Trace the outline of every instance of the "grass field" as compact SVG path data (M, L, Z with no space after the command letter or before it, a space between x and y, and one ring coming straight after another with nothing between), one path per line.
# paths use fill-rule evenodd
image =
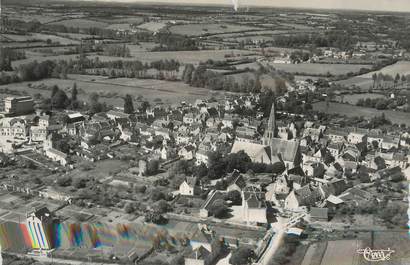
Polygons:
M162 22L146 22L148 23L144 23L138 26L138 28L150 31L155 32L160 30L166 26L166 23Z
M406 61L400 61L392 65L385 67L378 71L370 72L366 74L354 77L344 80L339 81L336 83L341 84L346 86L350 86L354 85L358 86L362 88L370 88L373 84L372 76L375 72L377 74L379 73L388 74L394 77L396 74L405 75L409 75L410 73L410 62Z
M200 62L203 62L209 59L216 60L226 60L225 56L230 56L230 58L239 59L250 56L255 57L248 51L243 51L234 49L230 50L213 50L191 51L181 51L173 52L175 51L165 52L155 52L137 51L137 47L133 49L131 46L131 52L133 57L129 58L122 58L122 60L138 60L144 62L149 62L168 59L169 60L174 59L186 64L188 63L197 64ZM99 57L101 61L105 61L118 60L118 57L100 56Z
M48 79L35 82L25 82L6 85L0 87L20 91L25 91L31 95L39 93L46 97L50 96L51 91L42 89L32 88L42 84L49 86L58 85L60 88L69 90L75 82L80 92L80 98L87 100L90 93L95 92L102 95L110 93L116 93L116 95L109 98L101 96L100 100L109 104L122 107L123 103L122 97L126 94L130 94L135 97L141 95L146 99L151 101L157 98L161 98L164 103L175 103L183 101L192 102L199 98L206 98L215 94L212 91L204 88L194 88L181 82L174 82L143 79L145 80L127 78L109 79L102 77L82 75L69 75L70 80L62 79ZM32 84L32 87L28 87L28 84Z
M362 94L355 94L349 95L351 94L345 95L343 95L343 102L348 103L354 105L361 99L372 98L370 99L385 98L385 96L380 94L370 93L364 93Z
M196 36L208 34L215 34L222 33L237 32L246 31L259 30L259 28L252 27L232 24L221 24L211 23L209 24L194 24L178 25L172 26L168 29L173 33L183 35L192 36Z
M361 241L355 240L340 240L338 241L329 241L327 245L326 251L322 259L321 265L328 265L332 264L343 265L358 265L362 257L361 258L357 252L357 250L363 247Z
M312 63L290 64L284 64L268 63L276 69L285 71L291 73L302 73L308 75L325 75L329 73L333 75L339 75L346 74L350 72L358 72L362 68L371 68L371 66L369 65L342 64L326 64Z
M332 102L329 107L326 106L326 102L319 102L313 104L313 109L318 111L327 113L345 115L349 117L363 116L369 118L382 115L384 113L387 119L388 119L394 123L399 124L403 123L410 127L410 113L388 110L377 110L377 109L354 106L346 104L336 103Z
M49 24L56 25L63 25L67 27L84 28L90 28L94 27L99 28L104 28L108 26L108 23L103 22L94 20L78 18L74 19L72 19L62 20L57 22L53 22Z

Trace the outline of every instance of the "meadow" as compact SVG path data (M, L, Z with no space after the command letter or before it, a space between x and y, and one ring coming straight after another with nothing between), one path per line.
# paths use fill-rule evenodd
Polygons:
M379 110L371 108L367 108L358 106L354 106L346 104L336 103L332 102L328 108L325 102L318 102L313 104L313 108L314 110L326 113L335 114L345 115L349 117L358 117L362 116L368 118L370 118L384 114L391 122L399 125L403 123L410 127L410 113L403 112L399 111L385 110Z
M358 72L362 68L371 68L371 65L344 64L330 64L310 63L290 64L270 63L268 64L272 66L276 69L291 73L302 73L308 75L321 75L325 76L328 72L333 75L341 75L346 74L350 72Z
M195 88L181 82L175 82L147 79L142 79L120 78L110 79L106 77L83 75L69 75L67 79L49 79L33 82L23 82L0 86L0 89L5 88L17 91L25 92L31 95L40 94L44 97L49 97L52 90L44 89L37 89L37 86L49 87L57 85L68 93L75 82L79 90L79 98L87 100L89 95L94 92L100 94L100 100L114 106L123 107L123 98L126 94L130 94L135 97L142 96L149 101L153 101L154 99L161 98L164 103L174 104L182 101L193 102L199 98L207 98L219 93L203 88Z
M362 88L368 88L372 87L373 83L373 79L372 78L373 74L378 74L380 73L384 74L388 74L394 77L396 74L405 75L409 75L410 73L410 62L408 61L400 61L392 65L387 66L377 71L369 72L369 73L343 80L336 82L339 84L347 86L351 86L353 85L358 86Z
M52 25L63 25L67 27L82 28L104 28L108 26L108 23L103 22L99 21L81 18L77 18L75 19L71 19L63 20L56 22L49 23Z
M169 28L170 32L177 34L191 36L196 36L210 34L214 34L234 32L253 31L259 30L258 28L246 26L231 24L221 24L211 23L209 24L194 24L176 25Z

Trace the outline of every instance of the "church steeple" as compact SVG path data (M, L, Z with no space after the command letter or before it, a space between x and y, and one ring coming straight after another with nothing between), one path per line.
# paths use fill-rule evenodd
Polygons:
M270 114L267 127L265 130L263 138L263 144L266 145L270 145L272 141L272 140L275 136L276 129L275 106L275 102L273 102L272 105Z

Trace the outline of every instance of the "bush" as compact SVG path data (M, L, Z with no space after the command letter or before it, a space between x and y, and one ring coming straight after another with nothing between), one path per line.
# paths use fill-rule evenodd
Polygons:
M135 210L135 208L133 204L131 203L127 203L124 207L124 211L128 214L133 213Z
M157 212L161 214L163 214L170 211L172 209L170 204L164 200L160 200L157 204L156 209L157 207Z
M67 176L63 176L57 179L57 184L62 187L66 187L71 185L72 181L71 177Z
M86 186L86 180L82 178L76 178L75 180L74 178L73 185L74 187L78 189L83 188L87 187Z

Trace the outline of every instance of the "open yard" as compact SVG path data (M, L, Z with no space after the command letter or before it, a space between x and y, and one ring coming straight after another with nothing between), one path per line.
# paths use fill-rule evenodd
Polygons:
M354 106L346 104L336 103L332 102L329 107L326 106L326 102L319 102L313 104L313 109L322 112L336 114L345 115L349 117L362 116L369 118L382 115L384 113L387 119L388 119L394 123L399 124L403 123L410 127L410 113L388 110L377 110L377 109Z

